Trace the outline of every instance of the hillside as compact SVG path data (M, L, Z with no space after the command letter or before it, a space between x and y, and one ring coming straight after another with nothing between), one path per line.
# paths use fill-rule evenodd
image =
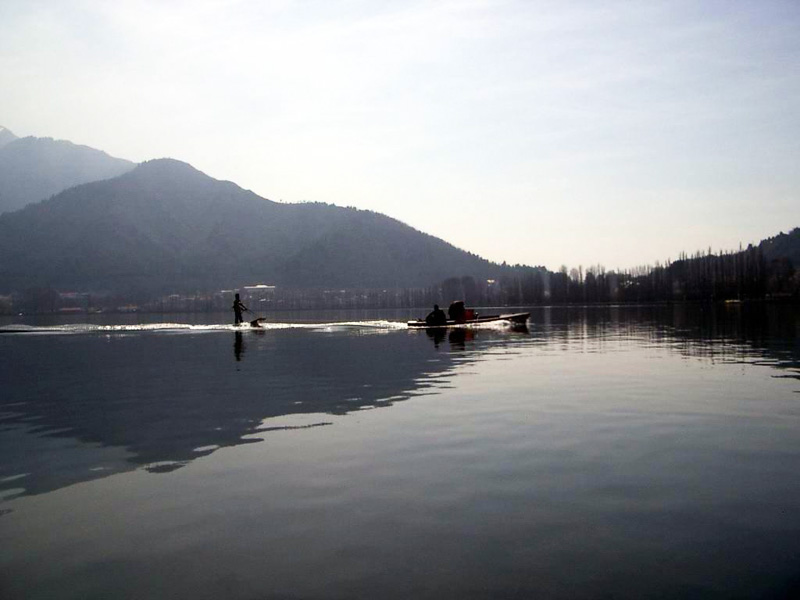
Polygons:
M0 128L0 213L17 210L30 203L40 201L75 185L114 177L131 170L135 165L129 161L112 157L102 151L72 143L68 141L34 137L18 138L6 128Z
M299 287L334 286L339 287L426 286L453 275L494 276L502 268L381 214L317 203L301 204L277 204L231 183L213 179L182 162L169 159L149 161L118 177L73 187L48 200L0 216L0 294L35 286L51 286L58 289L160 292L231 287L260 282Z
M790 259L795 269L800 268L800 228L795 228L787 234L782 232L778 235L762 241L759 245L767 260L771 260Z

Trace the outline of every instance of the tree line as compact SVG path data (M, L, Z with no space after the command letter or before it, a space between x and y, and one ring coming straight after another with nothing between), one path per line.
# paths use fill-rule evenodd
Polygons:
M462 300L469 306L527 306L538 305L702 301L733 301L775 299L800 300L800 272L787 256L769 258L761 245L728 252L699 251L691 255L681 254L677 261L623 270L606 270L602 265L572 268L564 266L554 273L542 267L504 266L496 279L483 279L468 275L448 278L437 284L425 287L353 288L341 289L285 287L271 289L265 296L243 290L243 299L259 310L352 309L395 309L429 307L435 304L446 306L453 300ZM138 310L144 312L204 312L229 310L233 292L200 292L165 296L106 294L63 294L51 288L30 288L19 294L0 298L0 313L13 314L20 312L105 312Z
M519 269L516 273L477 284L469 278L449 279L441 283L439 299L445 301L452 297L459 297L474 305L507 305L572 304L695 301L719 301L800 298L800 275L789 258L767 259L761 247L752 245L742 251L716 253L700 251L690 256L682 254L677 261L616 271L607 270L602 265L572 268L564 266L554 273L543 268Z

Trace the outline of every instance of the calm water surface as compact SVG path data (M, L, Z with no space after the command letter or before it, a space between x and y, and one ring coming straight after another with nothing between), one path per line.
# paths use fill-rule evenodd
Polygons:
M0 537L0 598L180 598L281 599L410 598L798 598L800 585L800 312L787 306L681 307L534 309L526 331L494 327L457 330L437 336L404 328L405 313L270 315L278 324L265 331L234 332L220 315L81 318L0 321Z

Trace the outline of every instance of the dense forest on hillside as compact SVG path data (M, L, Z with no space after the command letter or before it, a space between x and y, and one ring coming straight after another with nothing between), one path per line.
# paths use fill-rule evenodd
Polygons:
M602 266L568 269L565 265L555 273L541 267L505 266L503 274L494 279L477 278L470 275L446 278L438 284L422 287L369 287L355 286L346 288L257 286L241 288L243 299L256 311L291 309L319 309L412 308L429 307L435 303L446 305L454 299L463 299L469 306L521 306L600 303L705 302L764 300L800 301L800 272L789 257L800 248L800 227L739 251L717 253L701 251L666 264L621 271L607 271ZM151 295L117 295L62 294L51 288L29 288L23 293L0 298L0 313L22 310L34 312L105 310L138 310L156 312L184 312L228 310L234 290L202 292L155 297Z
M784 233L742 250L725 252L699 251L690 256L682 254L677 261L620 271L608 271L602 266L568 269L565 265L557 272L537 270L504 277L494 284L481 286L477 295L478 301L499 296L500 304L515 305L616 302L714 301L799 298L800 294L800 272L795 267L800 256L800 228L796 228L788 234ZM441 286L459 290L454 280L448 280Z

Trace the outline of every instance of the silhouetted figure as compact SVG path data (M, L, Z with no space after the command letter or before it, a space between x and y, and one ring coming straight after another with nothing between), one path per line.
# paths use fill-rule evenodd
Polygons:
M466 313L466 309L463 301L455 301L450 304L448 311L448 315L450 319L458 323L465 323L467 317Z
M234 302L232 308L235 314L235 325L240 325L243 321L242 315L243 311L249 310L245 307L241 301L239 293L236 293Z
M236 362L241 361L242 355L244 351L244 348L242 332L236 330L235 335L234 351Z
M425 319L427 325L432 326L437 326L446 325L447 319L445 313L439 308L438 304L434 304L434 309Z

